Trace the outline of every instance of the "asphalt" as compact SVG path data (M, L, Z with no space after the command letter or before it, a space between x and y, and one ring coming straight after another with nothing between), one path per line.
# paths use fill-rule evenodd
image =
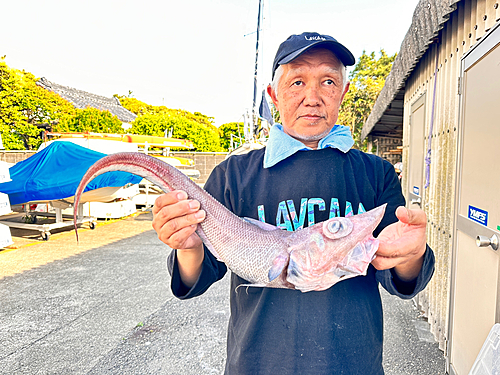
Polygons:
M16 232L14 237L15 245L9 250L0 252L0 374L221 374L224 368L227 321L229 317L228 277L213 285L203 296L187 301L181 301L173 297L169 288L169 277L165 264L169 249L158 240L150 225L151 215L147 213L99 226L94 230L80 230L80 245L76 244L73 230L54 234L47 243ZM445 375L445 360L429 330L429 326L411 301L404 301L382 292L385 315L384 367L387 375Z

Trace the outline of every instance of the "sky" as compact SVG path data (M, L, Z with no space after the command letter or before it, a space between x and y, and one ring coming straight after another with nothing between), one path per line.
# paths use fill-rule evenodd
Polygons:
M76 1L72 0L5 0L1 6L0 39L0 55L11 68L25 70L55 83L109 97L115 94L132 96L149 104L202 113L213 118L216 125L243 120L243 114L252 108L258 4L259 0L165 0L161 1L97 0ZM261 25L258 90L260 95L271 79L272 62L279 45L290 35L310 31L331 35L348 48L358 60L364 49L368 52L384 50L389 54L397 53L411 22L418 0L264 0L264 19Z

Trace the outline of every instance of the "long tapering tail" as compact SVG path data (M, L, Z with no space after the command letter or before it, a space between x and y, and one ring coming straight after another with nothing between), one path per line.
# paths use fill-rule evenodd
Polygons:
M164 192L168 192L178 188L186 190L201 189L187 177L175 168L164 162L156 158L144 154L131 152L126 152L122 153L118 153L106 156L99 160L89 168L83 177L75 193L74 206L74 221L76 236L78 242L77 219L77 209L83 192L88 183L98 176L107 172L114 171L125 171L145 178L161 188Z

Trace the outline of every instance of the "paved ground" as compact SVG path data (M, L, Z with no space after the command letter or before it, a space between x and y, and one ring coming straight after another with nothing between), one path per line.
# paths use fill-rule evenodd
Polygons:
M144 214L99 226L94 230L81 230L80 244L76 245L73 231L54 234L48 242L37 241L38 236L22 237L19 232L14 233L15 249L0 252L0 374L221 374L224 365L225 349L225 330L229 313L228 304L228 278L216 283L204 296L188 301L179 301L170 294L165 261L169 250L159 242L150 225L150 214ZM444 374L444 357L428 330L428 325L410 301L403 301L383 293L385 313L385 333L384 366L388 375L435 375Z

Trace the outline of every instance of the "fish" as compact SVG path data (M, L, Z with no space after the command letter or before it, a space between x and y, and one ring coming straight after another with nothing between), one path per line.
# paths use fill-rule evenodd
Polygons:
M234 214L202 188L177 169L158 159L145 154L134 152L122 152L103 157L90 167L84 175L75 193L74 214L76 236L78 242L78 235L76 223L77 209L81 195L88 183L97 176L110 171L124 171L143 177L159 187L164 192L182 190L186 192L189 198L199 201L201 207L206 213L205 219L197 225L196 231L206 247L219 261L224 262L231 271L248 282L245 286L293 289L303 292L326 290L341 280L360 275L365 275L369 264L374 258L379 244L372 234L384 216L386 204L382 205L362 214L346 217L335 217L294 232L285 231L275 226L250 218L241 218Z

